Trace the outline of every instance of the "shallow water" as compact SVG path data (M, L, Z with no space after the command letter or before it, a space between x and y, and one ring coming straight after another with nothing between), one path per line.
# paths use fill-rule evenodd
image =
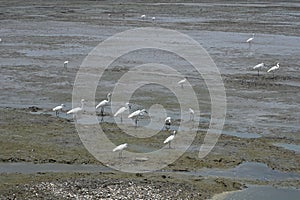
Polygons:
M92 165L71 165L67 164L49 163L42 164L26 163L22 162L20 163L0 163L0 173L6 173L8 174L13 173L32 174L36 173L57 172L57 173L64 172L82 172L89 173L104 172L108 172L113 170L109 168L104 166Z
M60 48L48 49L53 47L49 44L48 46L38 41L34 46L27 44L31 42L26 40L21 43L11 41L7 44L5 40L0 44L23 56L12 60L13 56L5 56L0 64L1 66L1 85L3 86L0 97L0 106L23 107L34 105L47 109L49 109L61 103L65 104L71 109L71 100L72 84L74 80L76 69L80 62L94 46L85 44L86 40L87 34L92 35L89 40L101 40L118 31L114 27L104 30L100 28L100 36L97 26L86 26L84 30L80 30L79 24L72 22L61 22L50 25L54 30L36 30L29 33L32 37L52 38L54 43L58 43ZM247 50L247 45L242 41L249 36L244 33L225 32L217 31L201 31L185 30L183 31L201 43L215 61L219 68L222 74L244 74L255 73L250 68L265 57L270 66L276 60L283 60L281 74L292 77L297 75L298 68L299 64L296 58L300 49L296 44L300 41L299 37L278 35L262 34L257 35L256 41L251 51ZM253 137L259 137L255 134L274 134L269 130L276 128L277 132L292 137L288 132L298 132L300 127L297 122L300 101L297 101L297 93L293 93L294 97L286 95L276 99L279 94L273 93L272 89L253 89L252 93L248 90L233 86L227 86L227 97L228 105L226 122L235 130L232 134L225 130L224 134L228 133L240 137L252 137L251 132L246 128L250 126L255 126L258 132L254 133ZM292 116L289 121L274 120L268 116L264 121L259 120L259 116L264 116L270 112L283 116ZM67 43L59 44L60 37L76 37L83 39L73 44ZM295 92L299 89L297 80L290 80L279 81L283 85L292 85ZM60 73L64 58L70 60L70 71ZM20 23L19 30L14 32L15 36L20 37L20 31L23 29L25 35L30 36L26 28ZM177 118L178 107L169 107L173 110L172 117ZM136 96L135 101L144 103L148 100ZM187 71L188 77L195 77L194 71ZM64 50L64 55L58 62L59 52ZM110 85L100 85L104 91L109 89ZM33 63L40 66L35 68L27 68ZM69 26L68 32L60 28L64 26ZM45 26L45 23L38 23L32 26ZM145 58L136 56L134 58L142 61ZM74 61L69 59L76 56ZM105 94L95 96L97 96L98 97L105 96ZM262 95L263 99L256 99ZM6 24L8 30L10 25ZM73 35L77 30L78 34ZM44 49L39 49L40 45ZM17 59L22 59L19 63ZM28 95L28 93L34 94L36 95ZM24 65L21 67L14 66ZM18 48L21 44L22 48ZM13 71L11 67L15 67ZM247 120L245 123L241 121Z
M257 200L261 199L268 200L280 200L285 199L294 200L298 200L300 195L300 191L299 189L287 188L278 188L270 186L263 186L250 185L248 188L241 191L224 193L219 195L217 195L212 199L215 200L239 200L243 199L252 200Z
M138 27L156 26L178 30L190 36L203 46L217 65L222 75L227 95L227 111L224 134L244 138L257 138L267 136L300 140L299 120L300 116L300 84L299 73L300 65L299 54L300 50L299 13L300 4L288 2L279 3L271 2L247 3L243 2L230 4L218 3L176 3L168 4L146 3L123 5L111 4L102 6L97 0L86 4L79 1L72 3L73 13L61 13L67 9L65 5L39 9L36 5L28 6L18 6L7 1L8 7L0 8L2 15L0 34L2 39L0 46L0 107L26 108L35 105L43 109L39 114L54 114L50 109L64 102L67 110L78 104L72 101L73 85L78 68L89 52L100 42L118 32ZM195 122L208 123L210 119L209 96L204 82L193 68L185 68L183 60L173 60L173 56L162 54L150 54L136 53L125 58L117 64L121 70L160 58L167 60L171 66L176 63L197 90L200 106ZM292 178L299 178L299 174L289 173L273 170L260 163L244 163L234 168L226 170L216 169L206 169L196 172L187 172L191 175L218 176L241 179L278 180L286 180ZM157 109L152 109L153 122L147 127L159 131L166 114L174 119L184 120L182 131L196 128L188 119L188 113L183 113L181 118L178 106L170 93L165 93L159 88L155 88L159 94L153 97L149 91L133 97L132 101L148 108L153 99L166 100L167 112L161 112ZM0 163L0 173L23 173L75 171L94 172L111 170L101 166L48 164ZM248 189L227 199L267 199L266 193L271 195L270 199L284 199L283 194L290 193L289 199L293 199L296 191L290 190L259 187ZM96 102L104 99L120 74L108 73L106 79L98 85L99 89L96 93ZM281 66L274 79L265 71L272 66L279 61ZM251 67L263 61L267 66L260 71L260 78ZM277 145L299 153L299 145L278 143ZM98 122L118 122L119 118L108 117L98 118ZM255 32L255 39L251 47L245 42ZM149 119L144 119L139 122L139 126L149 125ZM140 13L147 13L148 20L139 19ZM63 69L64 60L69 60L68 70ZM133 122L125 118L124 125L133 126ZM72 119L63 112L59 117ZM150 16L154 16L158 19L152 23ZM178 129L178 125L174 124L170 129ZM135 149L142 151L141 146L134 146ZM107 17L108 12L112 12L112 18ZM126 15L124 19L120 16L124 11ZM87 120L81 123L91 123ZM121 106L124 102L118 102Z
M187 174L191 174L199 176L206 176L223 177L230 178L243 179L252 180L250 179L256 180L267 181L278 180L299 179L300 175L296 173L290 172L282 172L278 170L273 170L266 165L266 164L254 162L243 162L243 163L239 165L234 168L228 169L206 169L200 170L196 172L187 172Z
M216 169L218 168L211 169L205 168L198 171L188 172L166 171L164 170L156 172L159 173L169 172L188 175L193 176L218 177L222 177L236 179L260 180L264 181L281 180L285 180L300 179L300 175L290 172L282 172L278 170L273 170L269 168L264 164L255 162L244 162L236 167L229 169ZM115 171L110 168L105 166L95 165L84 165L86 164L75 165L52 163L38 164L21 162L19 163L0 163L0 173L8 173L6 174L14 173L31 174L36 173L57 172L83 172L87 173L108 172Z
M281 143L274 143L275 146L282 147L288 150L295 151L295 152L300 153L300 145L293 144Z

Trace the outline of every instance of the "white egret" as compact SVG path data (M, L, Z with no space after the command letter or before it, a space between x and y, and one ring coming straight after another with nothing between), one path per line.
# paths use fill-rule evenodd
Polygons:
M129 146L127 145L129 144L125 143L123 144L122 144L118 146L113 149L113 152L119 151L119 156L121 159L122 155L122 151Z
M194 110L191 108L189 108L190 118L190 120L194 121Z
M154 17L152 17L152 21L155 21L156 18Z
M252 37L251 37L245 41L247 42L248 44L249 42L249 48L250 48L252 43L254 39L255 33L254 34L253 32Z
M110 12L108 15L109 19L111 16Z
M78 114L82 112L83 110L85 100L83 98L81 101L81 107L77 107L72 109L67 112L67 114L73 114L73 116L75 119L76 120Z
M167 130L170 129L171 123L171 117L167 117L165 120L165 126Z
M64 64L64 68L67 68L68 62L69 64L69 61L65 61Z
M115 118L116 116L120 115L121 123L123 121L122 118L122 114L129 109L130 109L130 104L128 103L126 103L125 106L122 107L118 109L118 110L114 115Z
M143 14L143 16L142 14L140 18L143 20L146 18L146 15Z
M171 141L175 138L176 132L174 129L172 136L171 134L168 138L167 137L163 143L165 143L163 144L169 143L169 148L171 148Z
M2 42L2 39L0 37L0 42Z
M255 65L253 68L253 69L257 69L258 73L258 77L259 75L259 69L263 67L264 67L264 63L262 63Z
M107 100L102 100L96 107L96 109L101 108L101 116L105 115L104 114L104 107L109 106L110 105L111 97L111 93L108 93L107 96Z
M188 80L185 78L181 80L178 82L178 86L179 84L183 89L183 84Z
M55 107L51 110L55 111L57 117L59 115L59 111L63 111L61 110L66 106L63 104L60 105Z
M274 71L279 69L280 65L279 67L279 63L276 64L276 65L270 68L267 72L273 72L273 79L274 77Z
M138 119L139 117L145 115L143 114L148 112L144 109L141 110L138 110L132 113L128 116L128 118L135 119L135 124L137 127Z

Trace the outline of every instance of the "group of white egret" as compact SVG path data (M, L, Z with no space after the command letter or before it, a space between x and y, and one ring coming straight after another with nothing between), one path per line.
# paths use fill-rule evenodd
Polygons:
M145 20L147 17L147 15L143 14L140 16L140 19ZM154 16L150 18L152 19L150 20L155 21L156 19L156 17ZM112 16L111 12L110 14L109 12L108 17L111 18ZM124 17L122 18L125 18L125 14L121 15Z
M143 20L145 20L147 16L144 14L139 17ZM151 21L155 21L156 18L154 17L150 18L153 20Z
M125 103L125 105L119 108L113 115L115 117L120 116L121 124L123 120L123 115L127 110L128 112L128 119L130 119L134 120L135 126L137 127L139 119L146 113L149 113L144 109L139 109L134 111L130 113L130 111L132 108L132 104L128 103ZM104 108L110 106L111 104L111 93L107 93L107 99L105 99L99 102L96 106L96 110L100 108L100 112L101 116L104 116ZM71 110L67 111L67 114L72 114L75 121L77 121L77 116L84 111L84 107L85 101L84 99L81 99L81 106L79 107L72 108ZM122 151L129 146L125 143L120 145L113 149L113 152L119 152L119 156L122 157ZM176 133L175 129L172 134L163 141L164 144L169 144L169 148L171 148L171 143L174 138L175 138ZM60 112L64 111L63 110L66 106L63 104L57 106L52 109L55 113L55 114L58 118ZM164 121L164 125L167 131L168 130L169 131L172 123L172 119L169 115ZM194 110L191 108L189 108L190 120L194 121ZM178 81L178 85L183 88L183 84L187 82L187 78L183 78L185 79ZM67 64L68 62L67 61L63 64Z
M275 63L277 64L271 67L267 70L267 73L272 72L273 74L273 79L274 77L274 72L279 69L280 66L279 63ZM255 69L256 69L258 73L257 75L259 76L260 69L261 69L266 66L264 63L260 63L256 65L252 68ZM250 48L254 39L255 35L254 33L251 35L253 36L248 39L245 41L249 44L249 48Z
M119 158L122 158L122 153L124 149L128 147L128 144L126 143L122 144L121 144L114 148L113 151L114 152L119 152ZM165 139L163 143L166 144L168 144L170 149L171 149L171 142L174 140L176 133L175 129L172 134L168 137Z
M273 72L273 77L274 79L274 74L275 70L278 70L280 66L278 62L275 66L273 66L267 70L268 74L269 72ZM265 64L263 63L261 63L256 65L252 68L255 69L256 69L258 73L258 77L259 76L259 72L261 68L265 67Z

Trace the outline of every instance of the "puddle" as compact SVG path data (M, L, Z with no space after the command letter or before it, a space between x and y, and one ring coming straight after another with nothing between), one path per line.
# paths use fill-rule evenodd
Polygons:
M92 165L82 165L84 164L78 165L72 165L64 164L52 163L38 164L21 162L19 163L0 163L0 173L14 173L31 174L41 172L41 173L52 172L84 172L89 173L104 172L108 172L113 170L109 168L104 166Z
M280 200L285 199L294 200L298 200L300 195L300 191L299 189L287 188L277 188L270 186L263 186L249 185L248 188L241 191L229 192L222 193L214 196L211 200L234 200L234 199L238 200L242 199L253 200L257 200L261 199L268 200Z
M300 175L296 173L290 172L282 172L278 170L273 170L266 165L266 164L255 162L243 162L243 163L234 168L228 169L203 169L199 171L195 172L183 172L185 173L193 175L202 176L213 176L230 178L247 179L252 179L264 181L276 180L295 179L300 179Z
M294 151L298 153L300 153L300 145L293 144L283 143L274 143L274 145L278 147L282 147L288 150Z
M165 172L182 174L192 176L218 177L232 178L243 179L252 179L265 181L276 180L300 179L300 175L292 172L282 172L277 170L273 170L269 168L264 164L255 162L245 162L234 168L228 169L212 169L204 168L198 171L190 172L166 171L158 171L159 174ZM105 172L109 172L114 171L110 168L105 166L93 165L83 165L85 164L74 165L54 163L35 164L33 163L20 162L18 163L0 163L0 173L14 173L31 174L40 172L44 173L49 172L75 172L90 173Z
M252 133L243 132L239 132L229 131L223 130L222 133L223 134L237 137L242 138L260 138L261 136L260 134Z

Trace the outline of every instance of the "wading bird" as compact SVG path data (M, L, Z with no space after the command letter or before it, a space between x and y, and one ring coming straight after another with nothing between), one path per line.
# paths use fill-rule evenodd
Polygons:
M194 121L194 110L191 108L189 108L190 120Z
M188 80L185 78L181 80L178 82L178 86L179 84L183 89L183 84Z
M252 68L255 69L257 69L258 73L258 77L259 76L259 72L260 68L264 67L264 63L261 63L256 65Z
M143 21L146 17L146 15L141 15L140 19L141 18Z
M128 145L129 144L125 143L123 144L122 144L113 149L113 152L115 152L119 151L119 158L122 158L122 153L124 149L128 147Z
M101 112L100 110L101 113L101 116L104 116L104 107L109 106L111 99L111 93L108 93L107 96L107 100L102 100L96 107L96 109L101 108Z
M168 138L167 137L163 143L165 144L168 143L169 144L169 148L171 148L171 142L174 138L176 134L176 132L174 129L172 136L171 134Z
M148 112L144 109L141 110L138 110L132 113L128 116L128 118L135 119L135 125L136 127L138 122L139 118L138 120L139 117L145 115L143 114Z
M165 126L167 130L169 130L171 125L171 117L167 117L165 120Z
M154 17L152 17L152 21L155 21L156 18Z
M51 110L55 111L57 117L59 115L59 111L63 111L61 110L66 106L63 104L60 105L55 107Z
M64 68L67 68L68 62L69 64L69 61L65 61L64 64Z
M74 108L67 112L67 114L73 114L74 119L77 120L77 115L81 112L83 111L84 104L85 100L83 98L81 101L81 107L78 107Z
M122 119L122 114L126 111L130 109L131 109L131 107L129 103L126 103L125 106L122 107L118 109L118 110L114 115L115 118L116 116L120 115L120 119L122 123L123 120Z
M279 63L276 64L276 65L270 68L267 72L273 72L273 79L274 77L274 71L279 69L280 65L279 67Z
M255 33L254 33L251 35L253 36L248 39L245 41L249 44L249 48L250 48L252 43L254 39Z

